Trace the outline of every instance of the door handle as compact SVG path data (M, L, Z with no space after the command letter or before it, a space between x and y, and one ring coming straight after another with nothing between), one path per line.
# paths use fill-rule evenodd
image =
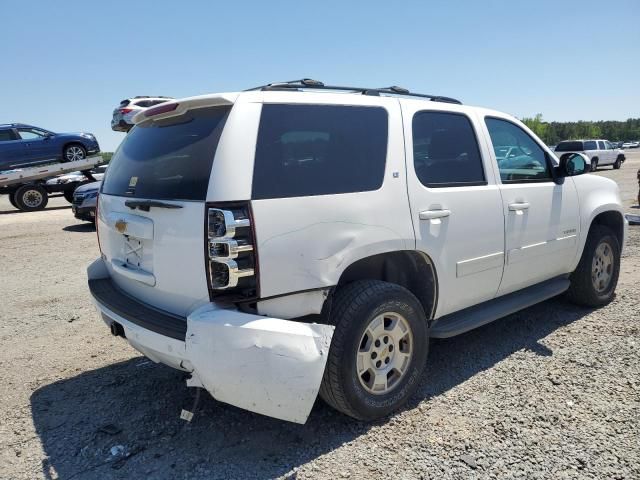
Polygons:
M426 220L442 218L447 217L451 214L450 210L443 209L439 210L426 210L419 213L419 218L422 220Z
M530 204L527 202L516 202L518 203L513 203L508 205L509 210L512 211L520 211L529 209Z

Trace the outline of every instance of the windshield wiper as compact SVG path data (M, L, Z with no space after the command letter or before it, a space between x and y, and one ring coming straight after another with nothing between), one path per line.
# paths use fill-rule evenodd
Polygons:
M151 200L128 200L124 202L126 206L134 210L138 208L142 211L148 212L151 207L163 208L172 209L177 209L184 208L180 205Z

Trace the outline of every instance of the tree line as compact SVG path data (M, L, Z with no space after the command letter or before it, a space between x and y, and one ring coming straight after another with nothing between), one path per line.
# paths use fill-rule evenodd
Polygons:
M545 122L541 113L532 118L523 118L522 121L548 145L554 145L563 140L578 139L596 139L600 138L612 141L619 141L640 140L640 118L631 118L625 121L588 121L566 122Z

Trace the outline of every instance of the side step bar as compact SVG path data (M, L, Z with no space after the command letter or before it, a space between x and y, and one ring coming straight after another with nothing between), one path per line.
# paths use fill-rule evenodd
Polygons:
M466 332L558 295L569 289L570 281L565 275L538 284L485 302L444 316L436 320L431 329L431 338L449 338Z

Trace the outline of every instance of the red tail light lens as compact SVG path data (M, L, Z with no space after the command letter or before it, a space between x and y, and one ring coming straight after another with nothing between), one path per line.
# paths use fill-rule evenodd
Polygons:
M237 301L258 298L257 256L251 211L249 203L243 203L227 203L208 206L206 214L205 252L208 284L211 300L222 297L231 301Z
M176 110L179 104L177 103L164 103L157 106L147 109L144 113L145 117L149 117Z
M121 108L120 111L121 114L126 114L132 111L134 109L128 108Z

